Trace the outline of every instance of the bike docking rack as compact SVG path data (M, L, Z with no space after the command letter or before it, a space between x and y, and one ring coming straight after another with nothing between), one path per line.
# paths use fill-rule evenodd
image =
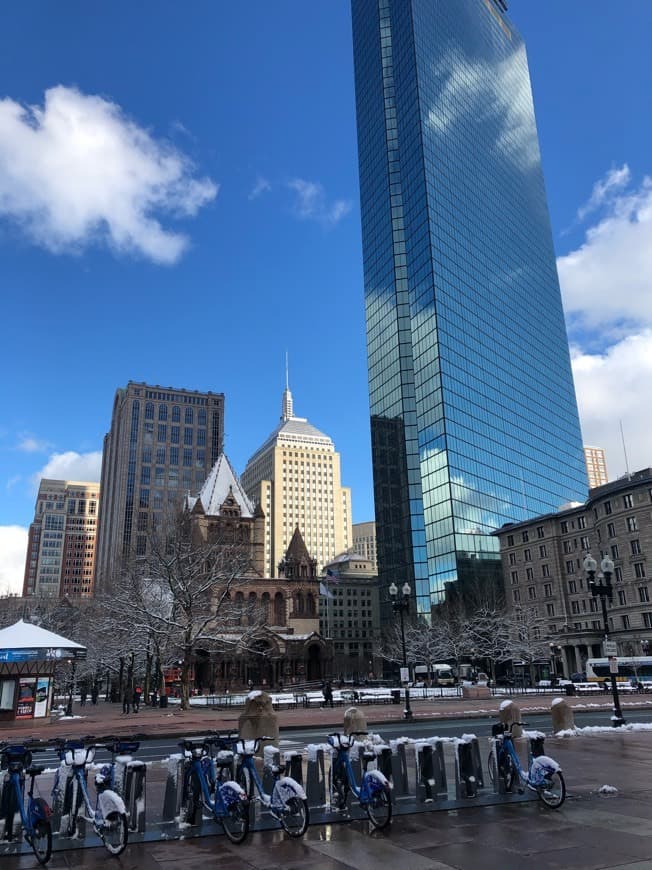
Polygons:
M355 778L359 783L365 771L377 769L390 781L393 815L453 810L469 807L537 800L537 795L528 789L506 793L499 776L491 776L487 766L494 738L481 741L471 733L460 738L433 737L422 739L401 738L385 742L379 734L369 734L366 739L355 742L348 751ZM187 761L183 753L174 753L162 761L143 761L136 758L135 741L87 738L87 742L102 744L93 763L88 766L87 781L90 794L95 800L97 772L114 762L113 788L121 795L127 809L130 843L210 836L225 836L221 827L206 811L193 826L186 824L184 813L184 777ZM274 746L264 746L262 757L255 760L266 792L273 790L274 766L301 784L307 797L311 825L340 823L367 819L367 813L352 793L344 809L331 805L330 783L333 749L325 740L321 743L308 744L301 750L284 751ZM74 838L63 836L72 801L72 778L69 768L59 762L53 749L52 760L46 760L46 769L39 778L40 791L45 796L50 796L57 768L61 770L57 796L52 801L53 852L102 845L80 814ZM279 824L260 800L251 800L251 831L279 829ZM526 732L514 741L519 756L526 760L531 743L534 756L542 752L543 734ZM224 766L230 779L235 777L239 757L235 753L217 751L214 756L216 767ZM29 854L29 846L16 835L11 843L0 843L0 862L4 855ZM141 753L155 735L138 735ZM19 825L21 819L14 817L14 824Z

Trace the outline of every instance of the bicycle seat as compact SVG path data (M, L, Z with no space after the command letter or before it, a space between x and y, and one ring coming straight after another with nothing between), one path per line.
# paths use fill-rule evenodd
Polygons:
M46 766L42 765L40 766L32 765L26 769L25 773L31 776L37 776L41 774L46 770Z
M338 733L333 733L328 735L328 743L335 748L339 750L341 749L346 750L350 749L354 741L353 735L346 735Z
M255 754L259 746L260 742L259 737L254 739L247 740L241 739L236 741L236 752L240 755L246 756Z

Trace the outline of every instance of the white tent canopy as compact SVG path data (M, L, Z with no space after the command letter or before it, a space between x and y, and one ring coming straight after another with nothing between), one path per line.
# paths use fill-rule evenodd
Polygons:
M87 650L84 646L33 624L26 623L21 619L17 623L0 630L0 650L7 649L15 650L28 649L32 650L43 649L51 650L55 649L74 650Z

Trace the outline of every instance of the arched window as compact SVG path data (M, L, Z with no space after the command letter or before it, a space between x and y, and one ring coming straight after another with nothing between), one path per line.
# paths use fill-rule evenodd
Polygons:
M242 625L242 621L244 608L244 596L242 592L237 592L235 596L235 621L237 625Z
M158 417L159 421L167 421L168 415L168 410L167 405L163 404L159 405Z
M294 614L295 616L304 614L304 598L303 593L299 591L296 593L295 598Z
M267 591L262 594L262 608L264 620L265 623L268 624L270 619L271 603L270 599L270 595Z
M185 410L185 424L192 425L193 421L193 408L191 407L186 407Z
M250 592L248 598L248 606L247 610L248 622L249 625L253 625L255 623L257 615L257 596L255 592Z
M145 419L150 420L154 420L154 404L151 402L147 402L145 408Z
M280 592L276 592L274 599L274 624L277 626L285 626L286 622L286 617L285 602L283 594Z
M172 422L180 423L180 407L175 405L172 409Z
M307 614L310 616L315 616L316 614L315 601L314 597L312 593L308 593L307 598Z

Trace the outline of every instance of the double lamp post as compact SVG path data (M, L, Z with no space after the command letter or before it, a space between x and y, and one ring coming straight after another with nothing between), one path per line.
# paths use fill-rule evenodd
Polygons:
M606 555L601 561L600 567L601 571L596 577L597 563L590 553L584 558L583 567L588 579L588 584L593 596L601 599L605 643L609 643L609 628L607 610L607 600L612 603L613 597L613 590L611 579L614 572L614 562ZM612 657L608 649L604 652L610 660L610 667L611 686L613 698L613 710L612 723L615 728L626 724L621 710L616 678L617 668L615 657L612 664L611 659Z
M405 719L411 719L413 714L410 706L409 683L409 676L405 638L404 621L404 613L409 610L410 603L411 589L410 584L406 581L403 585L401 591L401 596L399 597L399 590L393 581L389 588L389 593L393 612L399 612L401 637L403 668L405 679L405 707L403 714Z

